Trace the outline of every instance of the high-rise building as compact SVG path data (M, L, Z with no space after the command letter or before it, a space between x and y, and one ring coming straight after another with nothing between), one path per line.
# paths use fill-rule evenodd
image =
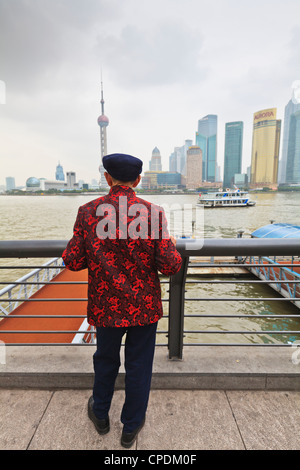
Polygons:
M281 158L279 162L278 181L280 183L286 183L287 158L288 152L288 147L290 127L290 123L291 117L295 112L300 111L300 103L296 103L291 99L288 103L285 108L284 125L283 130L282 147Z
M277 108L272 108L259 111L254 113L253 124L252 156L251 163L251 187L253 188L261 186L274 187L277 185L278 171L279 148L280 142L281 120L276 119Z
M172 172L177 172L185 176L186 174L186 165L187 151L193 144L192 140L187 139L185 142L183 146L174 148L174 152L170 155L169 160L169 171Z
M76 182L76 173L74 172L68 172L66 173L67 179L67 187L70 189L72 189L78 186L78 184Z
M199 146L202 151L202 177L203 181L216 182L217 155L217 115L207 115L198 121L198 130L196 133L196 145Z
M293 184L300 184L300 111L293 113L290 118L288 146L286 166L286 183Z
M100 128L100 147L101 161L99 166L100 178L100 186L104 188L108 187L104 174L104 168L102 164L102 160L103 158L107 153L107 134L106 130L108 125L109 125L109 121L108 117L104 114L104 105L103 88L103 84L101 80L101 115L99 116L97 121Z
M6 191L9 191L15 189L15 178L13 177L6 177Z
M155 147L152 152L152 156L149 165L149 170L152 171L162 171L161 156L159 149L156 147Z
M187 152L187 161L186 166L187 170L186 179L186 187L189 189L196 189L201 186L202 180L202 150L197 146L191 146Z
M225 141L224 162L224 166L223 187L228 188L233 187L234 181L234 174L241 174L242 162L243 132L243 122L238 121L236 122L230 122L225 124Z
M172 172L176 172L177 170L176 158L175 151L174 152L173 151L169 157L169 171Z
M63 168L60 164L60 162L58 162L58 165L56 167L55 179L58 181L63 181L65 180L64 171L63 173Z

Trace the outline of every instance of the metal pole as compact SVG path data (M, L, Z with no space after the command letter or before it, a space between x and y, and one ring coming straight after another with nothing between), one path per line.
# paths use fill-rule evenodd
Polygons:
M174 360L182 360L183 340L184 318L185 283L189 261L189 257L182 257L182 265L179 272L170 278L169 305L169 324L168 337L169 359Z

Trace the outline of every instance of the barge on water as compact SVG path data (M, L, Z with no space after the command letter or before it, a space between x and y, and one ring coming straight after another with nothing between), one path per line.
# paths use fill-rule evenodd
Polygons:
M289 299L300 309L300 260L299 256L284 257L273 256L275 257L260 257L252 256L246 258L245 263L253 265L248 269L261 280L270 281L269 285L281 295ZM286 223L271 223L257 229L251 234L251 238L282 238L291 239L300 238L300 226Z

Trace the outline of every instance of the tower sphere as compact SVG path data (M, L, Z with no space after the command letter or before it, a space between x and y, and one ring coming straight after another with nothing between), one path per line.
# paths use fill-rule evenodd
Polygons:
M107 116L103 115L99 116L97 121L99 126L102 127L107 127L109 124L109 120Z
M26 180L26 187L31 188L35 188L40 187L40 180L34 177L31 177Z

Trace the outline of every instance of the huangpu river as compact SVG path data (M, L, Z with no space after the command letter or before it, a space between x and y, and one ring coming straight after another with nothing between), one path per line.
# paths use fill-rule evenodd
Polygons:
M217 331L234 330L248 331L251 333L240 335L224 334L220 335L191 333L185 333L184 343L208 343L223 342L234 343L276 343L299 340L299 335L276 335L270 334L256 335L255 331L274 331L282 329L292 331L300 330L300 319L263 319L255 318L255 314L299 314L299 309L288 302L276 301L262 302L258 299L262 297L275 298L279 296L267 285L241 284L189 284L187 288L187 297L224 297L233 299L227 302L186 302L185 313L192 314L253 314L253 318L185 318L185 330ZM189 236L193 234L195 238L236 238L238 230L243 230L243 237L249 237L254 230L273 221L300 225L300 192L277 193L264 192L251 194L251 199L256 200L256 206L245 208L225 208L201 209L199 213L195 211L198 194L182 194L138 195L149 201L163 206L168 217L170 230L174 236ZM100 196L88 194L89 195L74 195L32 196L28 195L14 196L0 195L0 211L1 217L0 240L37 240L41 239L64 240L71 238L78 207ZM13 270L0 270L0 281L13 281L25 274L24 270L19 270L17 268ZM31 260L3 259L0 264L14 266L24 263L29 265L39 264L47 260ZM234 302L235 297L256 297L257 301ZM167 331L167 321L163 318L159 323L159 330ZM158 336L158 342L165 343L166 337L162 334ZM161 285L165 298L167 289L166 285ZM176 215L169 219L171 211ZM167 305L165 301L164 308L167 314ZM183 223L182 213L186 219Z

